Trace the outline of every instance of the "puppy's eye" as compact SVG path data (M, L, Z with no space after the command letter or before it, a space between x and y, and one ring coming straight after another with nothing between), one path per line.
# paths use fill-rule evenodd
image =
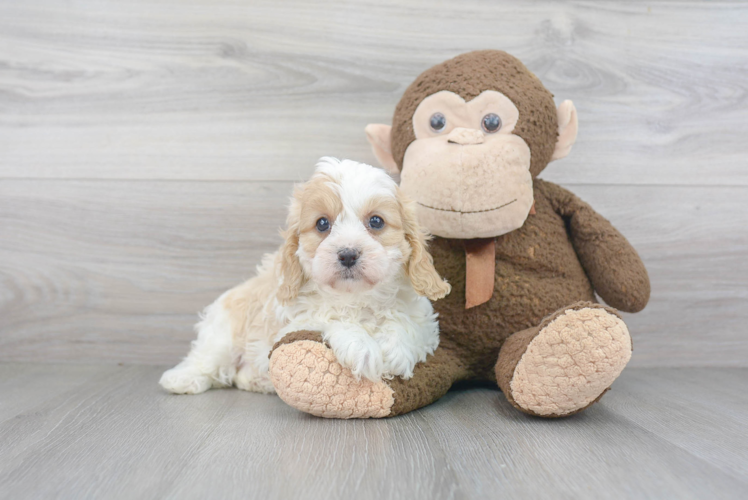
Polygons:
M498 131L501 127L501 120L499 116L493 113L489 113L483 117L482 122L482 127L485 132L490 133L494 133Z
M325 232L330 228L330 224L328 219L324 217L321 218L316 221L316 229L320 232Z
M372 216L369 221L369 224L370 228L375 229L381 229L384 227L385 223L383 219L381 217L377 216Z
M430 126L433 131L437 132L441 132L445 128L446 124L446 120L445 116L441 113L438 112L433 114L430 118Z

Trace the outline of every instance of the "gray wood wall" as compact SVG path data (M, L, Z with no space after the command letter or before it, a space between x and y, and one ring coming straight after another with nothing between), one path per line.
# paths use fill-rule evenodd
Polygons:
M226 288L250 276L261 255L276 248L292 183L308 177L318 156L331 155L375 163L362 132L367 122L387 122L403 90L416 75L435 63L472 49L502 48L521 58L560 100L573 99L580 116L580 137L570 157L549 167L542 177L572 189L621 229L639 251L651 272L652 302L642 314L626 316L636 344L633 366L748 365L748 4L701 2L402 1L98 0L0 2L0 360L171 364L186 352L197 312Z

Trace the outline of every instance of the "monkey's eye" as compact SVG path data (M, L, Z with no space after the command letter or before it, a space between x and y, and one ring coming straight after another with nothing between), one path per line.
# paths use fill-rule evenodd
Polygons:
M483 117L482 122L482 127L485 132L490 133L495 133L500 129L502 124L499 116L493 113L489 113Z
M369 220L369 224L370 228L375 229L381 229L383 228L385 224L384 220L380 217L375 215L376 216L372 216Z
M316 229L320 232L325 232L330 228L330 224L328 219L324 217L321 218L316 221Z
M446 124L446 120L445 116L441 113L437 112L432 115L430 119L430 126L433 131L437 132L441 132L445 128Z

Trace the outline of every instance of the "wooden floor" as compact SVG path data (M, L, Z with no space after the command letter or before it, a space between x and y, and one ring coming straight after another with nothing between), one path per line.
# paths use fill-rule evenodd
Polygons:
M449 498L748 498L748 368L643 368L627 370L602 402L584 413L568 419L546 420L529 417L514 410L497 390L487 387L465 387L454 390L436 404L411 414L387 420L341 421L319 419L297 412L275 397L232 390L215 390L199 396L169 396L156 384L162 368L153 366L0 364L0 498L263 498L445 499Z

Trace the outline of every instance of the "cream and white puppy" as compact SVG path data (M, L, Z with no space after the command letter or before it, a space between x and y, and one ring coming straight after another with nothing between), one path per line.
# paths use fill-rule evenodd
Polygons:
M410 379L415 365L436 349L439 339L437 318L428 299L437 300L450 292L450 286L438 276L426 247L426 236L417 224L414 204L404 198L395 182L382 170L353 161L322 158L310 181L295 188L280 251L265 256L254 278L226 292L205 310L196 328L198 335L188 356L179 364L163 374L159 384L172 393L198 394L210 388L234 385L245 390L270 393L274 391L268 375L268 355L274 343L290 332L304 330L320 331L341 364L356 376L376 380L398 376Z

